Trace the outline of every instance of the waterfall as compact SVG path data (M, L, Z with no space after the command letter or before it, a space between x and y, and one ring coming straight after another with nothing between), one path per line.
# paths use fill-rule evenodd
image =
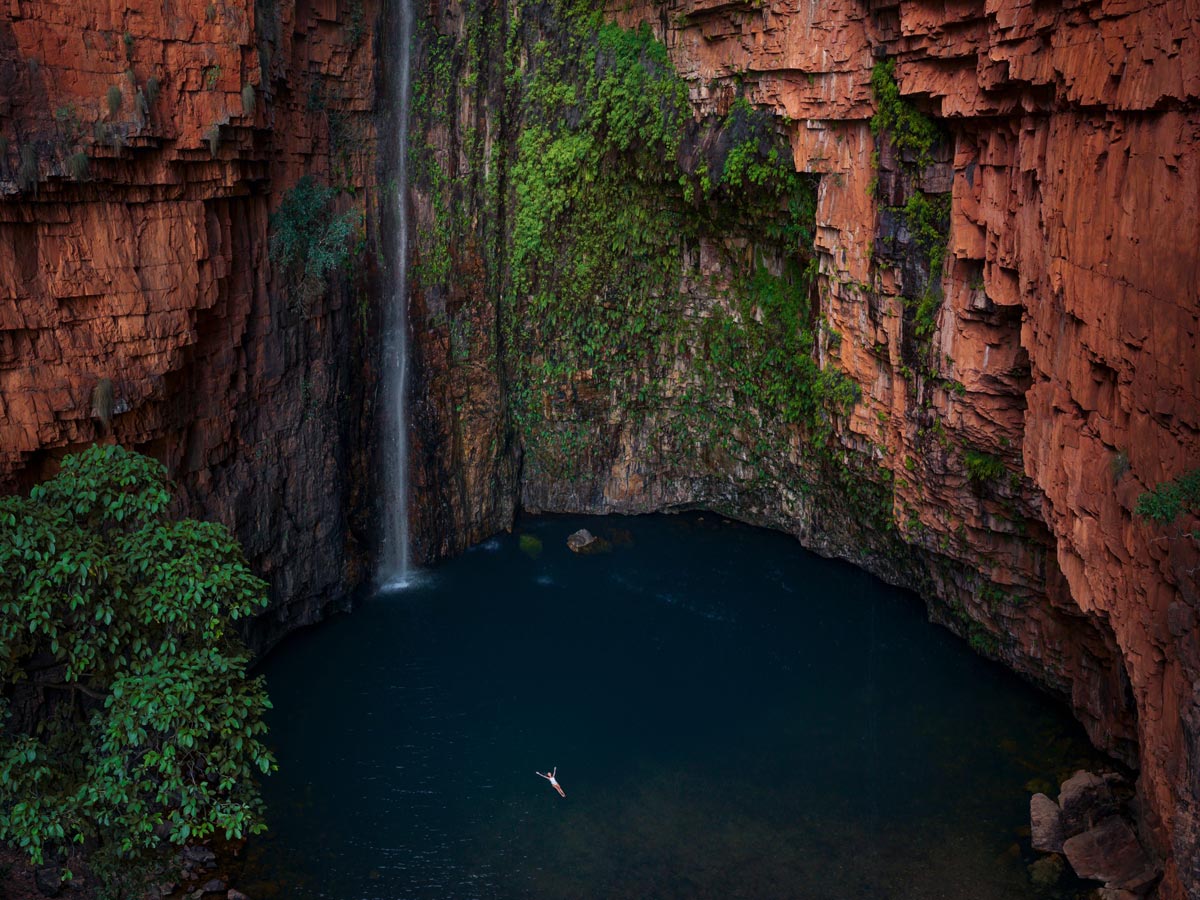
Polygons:
M392 295L384 313L384 376L383 381L386 437L384 443L384 529L379 582L389 588L406 588L411 581L408 505L408 431L407 403L408 353L408 257L407 158L412 22L412 0L399 0L399 13L393 36L398 57L394 81L396 218L392 251L393 270Z

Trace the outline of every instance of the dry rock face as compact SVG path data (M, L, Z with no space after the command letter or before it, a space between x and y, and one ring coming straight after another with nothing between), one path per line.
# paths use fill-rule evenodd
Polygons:
M355 306L340 281L319 301L300 309L269 262L269 217L301 175L358 188L373 185L374 37L372 4L301 3L68 4L36 1L10 4L0 23L0 336L0 490L23 489L51 473L60 455L96 440L115 440L163 459L194 511L234 526L254 567L272 583L275 607L260 623L262 641L315 617L356 578L350 473L364 468L359 429L365 367ZM95 415L93 394L105 378L111 391L109 415Z

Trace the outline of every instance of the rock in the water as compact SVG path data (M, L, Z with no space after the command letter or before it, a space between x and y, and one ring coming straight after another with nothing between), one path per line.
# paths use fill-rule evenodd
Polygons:
M1111 888L1135 890L1150 884L1160 873L1146 856L1135 834L1126 822L1118 816L1110 816L1085 832L1067 839L1062 849L1078 877L1101 881Z
M1030 802L1031 836L1033 848L1040 851L1056 853L1061 852L1064 838L1061 811L1058 805L1045 794L1038 793L1033 795Z
M1109 888L1102 888L1096 894L1096 900L1139 900L1139 896L1131 891Z
M1029 866L1029 872L1032 883L1038 888L1050 888L1057 884L1060 879L1065 868L1062 857L1057 854L1053 854L1039 859Z
M218 893L226 890L226 885L224 881L214 878L205 883L202 887L202 890L206 893Z
M181 856L185 862L199 863L203 864L214 863L216 858L214 852L205 847L196 845L188 845L181 852Z
M236 889L230 888L227 894L227 900L250 900L249 897Z
M1084 832L1117 811L1116 801L1106 780L1094 773L1079 770L1062 785L1058 802L1062 815L1063 838L1068 838Z
M62 884L62 868L57 866L43 866L36 869L35 874L35 883L39 892L48 897L58 897L61 890Z
M568 547L573 551L577 553L589 552L599 540L596 536L586 529L580 529L568 537L567 542Z

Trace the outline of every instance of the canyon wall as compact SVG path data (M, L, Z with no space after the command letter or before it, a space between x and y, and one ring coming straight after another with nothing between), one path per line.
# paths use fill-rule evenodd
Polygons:
M266 644L291 627L316 620L358 578L356 510L365 510L365 416L372 395L365 281L331 275L329 291L291 291L269 252L270 219L302 175L342 188L333 204L374 221L375 8L358 2L123 4L17 2L0 16L0 411L0 490L21 490L53 472L58 457L95 440L115 440L164 460L190 511L234 526L253 565L272 584L273 610L258 623L257 642Z
M614 2L608 15L641 36L596 28L585 2L419 2L411 143L414 530L417 556L431 561L510 524L517 509L604 512L707 507L795 534L803 544L920 591L935 619L1068 701L1097 744L1138 769L1144 840L1164 857L1164 897L1195 896L1200 879L1200 686L1194 522L1159 525L1132 514L1143 491L1200 465L1200 250L1200 6L1195 2L904 0ZM386 10L358 1L105 7L13 0L0 28L0 490L20 490L50 473L61 454L95 440L116 440L163 458L194 511L234 525L275 600L256 637L264 645L336 604L367 574L378 316L388 277L377 234L391 227L384 191L391 152L375 135L388 133ZM285 271L271 253L273 223L305 174L332 191L315 219L360 215L352 274ZM898 117L870 127L885 106Z
M509 521L511 495L530 511L638 512L703 506L793 533L808 547L852 561L926 596L932 617L1068 701L1097 744L1138 770L1144 841L1164 859L1163 897L1200 891L1200 686L1194 521L1162 525L1133 514L1139 495L1200 465L1199 256L1200 8L1194 3L840 0L832 3L675 0L610 4L608 16L630 29L647 25L684 81L691 121L658 157L611 141L620 122L589 126L620 103L623 52L654 71L653 50L629 49L603 32L580 42L563 22L588 11L570 3L431 4L421 39L421 69L454 86L452 96L415 111L413 152L427 167L415 180L416 255L429 265L414 281L414 322L425 401L419 469L456 474L424 478L417 518L426 556L448 552ZM765 110L816 189L811 236L754 227L753 220L788 223L752 197L761 185L727 178L749 133L757 172L767 171L770 136L740 109ZM535 206L558 250L539 270L524 211ZM785 348L813 355L822 373L788 375ZM670 118L670 92L652 79L638 84ZM793 346L771 320L781 308L804 338ZM808 304L772 306L789 284L808 293ZM655 254L672 274L667 280L636 276ZM642 237L641 221L671 232L677 246ZM642 146L663 140L649 119L636 119ZM606 249L623 263L595 277ZM598 173L583 183L561 173L573 166ZM810 280L787 277L789 260L805 266ZM615 236L605 222L619 220L632 238ZM589 243L578 220L611 244ZM658 191L659 203L643 201L644 184Z

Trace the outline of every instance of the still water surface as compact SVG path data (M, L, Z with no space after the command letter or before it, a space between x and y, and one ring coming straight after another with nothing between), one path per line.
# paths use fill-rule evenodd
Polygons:
M354 613L290 638L263 665L275 709L269 720L281 770L266 785L272 832L254 843L242 889L254 897L414 900L457 898L964 898L1029 898L1028 795L1091 758L1080 732L1060 708L926 619L919 600L850 567L808 554L788 537L701 515L635 518L535 518L428 574L416 589L372 598ZM566 536L583 525L612 542L611 552L581 557L565 548ZM533 773L556 766L566 800Z

